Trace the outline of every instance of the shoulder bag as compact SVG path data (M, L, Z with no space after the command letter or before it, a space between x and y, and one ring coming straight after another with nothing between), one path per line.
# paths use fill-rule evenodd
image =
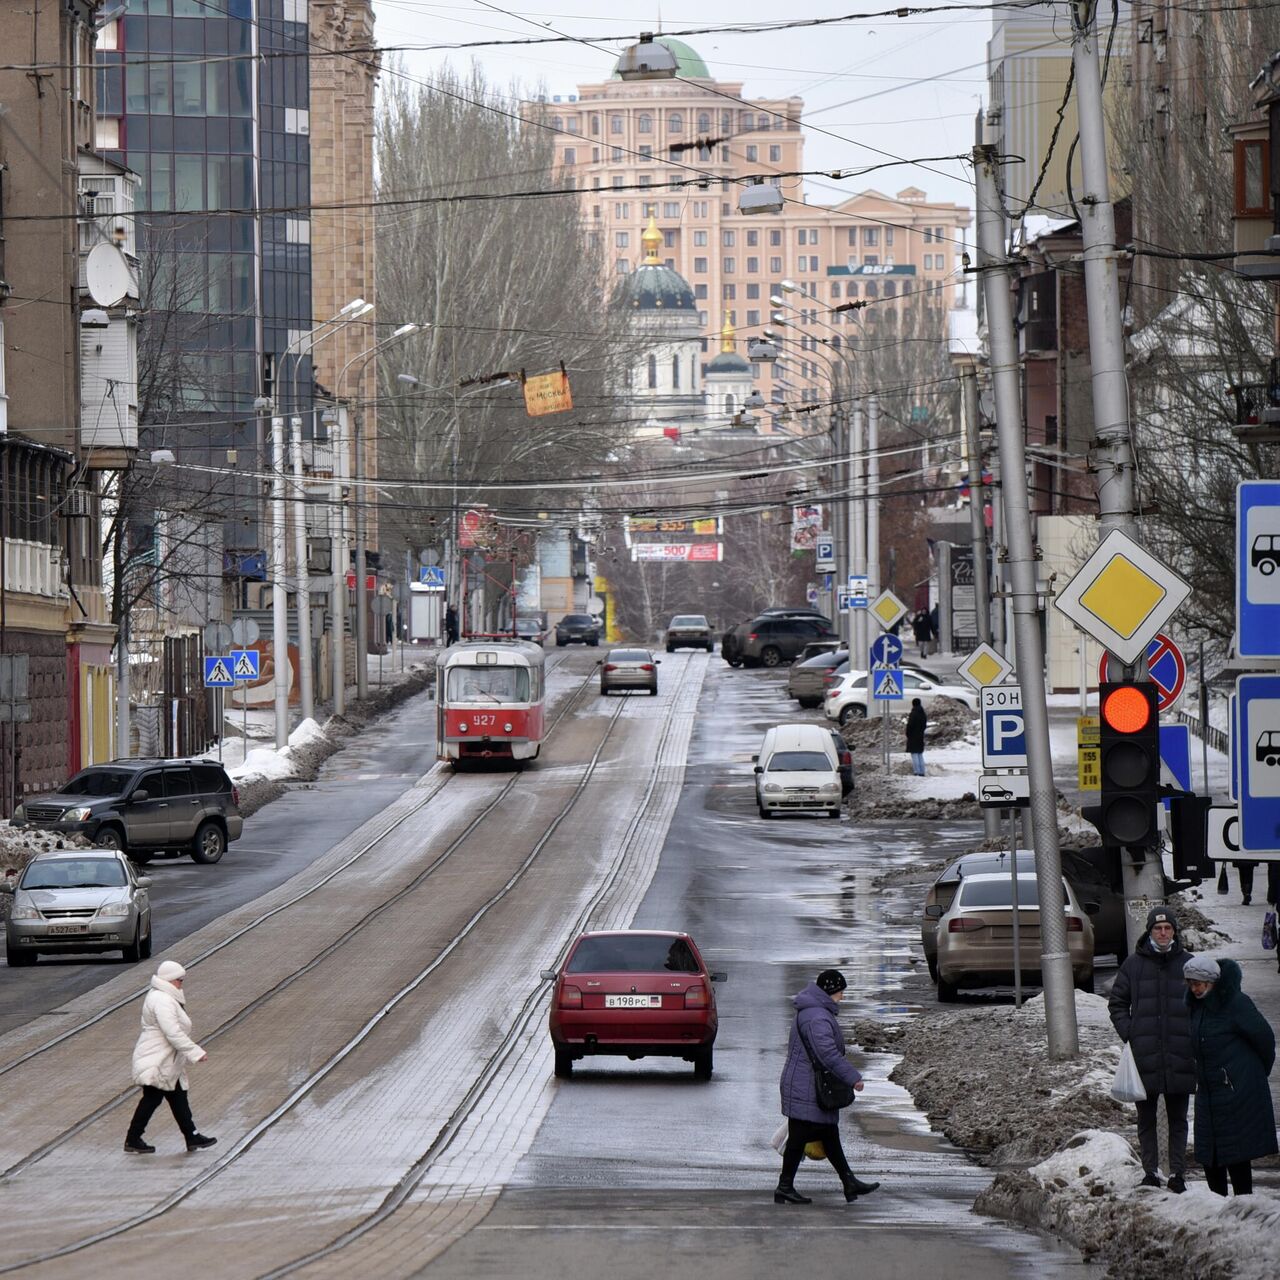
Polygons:
M847 1083L819 1062L813 1053L800 1026L797 1014L797 1033L810 1061L814 1076L816 1099L820 1107L826 1110L838 1110L851 1105L855 1097L854 1086Z

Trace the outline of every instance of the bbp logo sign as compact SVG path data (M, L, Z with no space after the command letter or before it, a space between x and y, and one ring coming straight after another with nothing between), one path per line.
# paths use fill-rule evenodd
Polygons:
M980 692L980 718L982 733L982 763L985 768L1027 768L1026 741L1020 687L1016 685L983 686Z

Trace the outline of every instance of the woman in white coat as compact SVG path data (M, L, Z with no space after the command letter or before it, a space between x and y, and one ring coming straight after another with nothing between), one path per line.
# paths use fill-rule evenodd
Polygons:
M156 1149L143 1140L147 1124L161 1103L167 1101L174 1118L185 1138L188 1152L213 1146L217 1139L199 1134L193 1120L187 1095L186 1063L206 1061L208 1054L190 1037L191 1021L186 1011L183 990L185 968L173 961L164 961L151 979L141 1012L141 1031L133 1053L132 1078L143 1090L126 1137L124 1151L134 1153L153 1153Z

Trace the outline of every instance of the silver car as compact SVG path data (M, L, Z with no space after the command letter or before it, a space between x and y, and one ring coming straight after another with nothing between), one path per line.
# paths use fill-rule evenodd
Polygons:
M52 953L121 951L125 960L133 963L151 957L152 927L148 889L152 880L133 865L127 856L115 849L55 850L37 855L26 868L15 886L0 886L0 891L13 894L6 930L6 955L10 968L34 965L42 951Z
M641 648L617 648L609 651L601 665L601 694L606 695L615 690L646 690L656 697L658 690L658 678L656 668L660 663L649 650Z

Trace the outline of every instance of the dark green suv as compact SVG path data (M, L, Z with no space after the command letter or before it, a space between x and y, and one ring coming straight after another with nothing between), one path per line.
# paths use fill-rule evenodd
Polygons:
M26 799L13 814L12 825L83 836L100 847L119 849L139 864L158 856L189 856L198 863L217 863L230 843L240 837L243 827L238 791L220 764L205 760L128 759L87 767L52 794Z

